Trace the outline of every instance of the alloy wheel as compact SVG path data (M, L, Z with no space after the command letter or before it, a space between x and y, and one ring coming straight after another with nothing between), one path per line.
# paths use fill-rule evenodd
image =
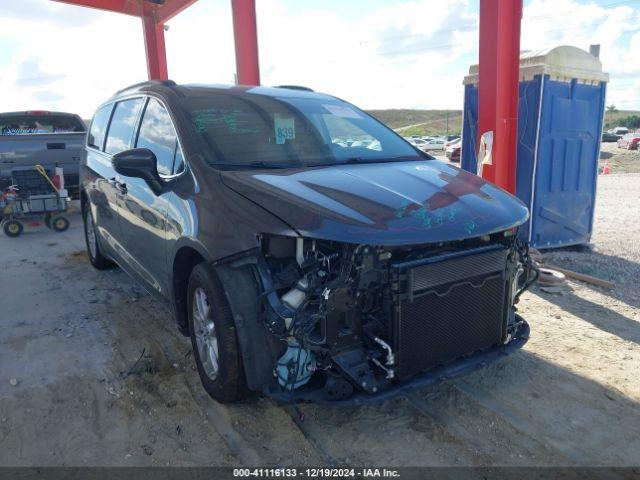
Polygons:
M85 227L87 238L87 242L89 249L89 253L92 259L96 259L97 247L97 241L95 233L95 229L91 213L89 209L87 211L85 221Z
M211 307L206 294L203 288L199 287L194 291L193 304L193 325L199 356L204 370L208 377L213 380L217 377L218 371L218 347L217 336L214 323L211 314Z

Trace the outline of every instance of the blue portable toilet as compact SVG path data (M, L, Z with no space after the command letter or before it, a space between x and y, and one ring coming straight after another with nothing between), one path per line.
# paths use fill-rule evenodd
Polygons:
M549 248L588 243L592 233L599 156L608 74L603 73L600 60L588 52L572 46L560 46L548 50L522 53L520 62L516 195L530 208L530 221L520 229L519 236L536 248ZM472 65L464 81L465 89L461 165L463 169L477 174L478 65Z

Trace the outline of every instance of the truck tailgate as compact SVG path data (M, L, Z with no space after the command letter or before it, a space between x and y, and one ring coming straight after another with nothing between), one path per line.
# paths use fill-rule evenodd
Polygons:
M11 176L11 170L18 167L31 167L37 164L41 164L48 169L58 166L63 168L67 188L78 186L78 178L80 153L84 143L85 133L53 133L51 134L36 134L0 136L0 177L6 178Z

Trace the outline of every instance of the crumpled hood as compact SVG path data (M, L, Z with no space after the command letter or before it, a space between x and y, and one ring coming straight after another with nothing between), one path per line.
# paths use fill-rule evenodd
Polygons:
M522 224L528 217L527 207L516 197L472 174L436 160L423 161L341 165L337 166L276 170L228 171L222 172L222 179L226 185L279 217L304 236L321 239L378 245L407 245L464 239L497 232Z

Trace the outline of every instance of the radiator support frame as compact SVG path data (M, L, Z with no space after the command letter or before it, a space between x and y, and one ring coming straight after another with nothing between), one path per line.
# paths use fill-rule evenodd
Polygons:
M418 374L455 361L463 357L504 344L507 339L507 330L512 311L510 285L511 262L509 261L511 249L501 243L486 246L447 253L408 262L395 263L391 266L393 307L392 316L392 344L397 355L397 370L399 379L406 379Z

